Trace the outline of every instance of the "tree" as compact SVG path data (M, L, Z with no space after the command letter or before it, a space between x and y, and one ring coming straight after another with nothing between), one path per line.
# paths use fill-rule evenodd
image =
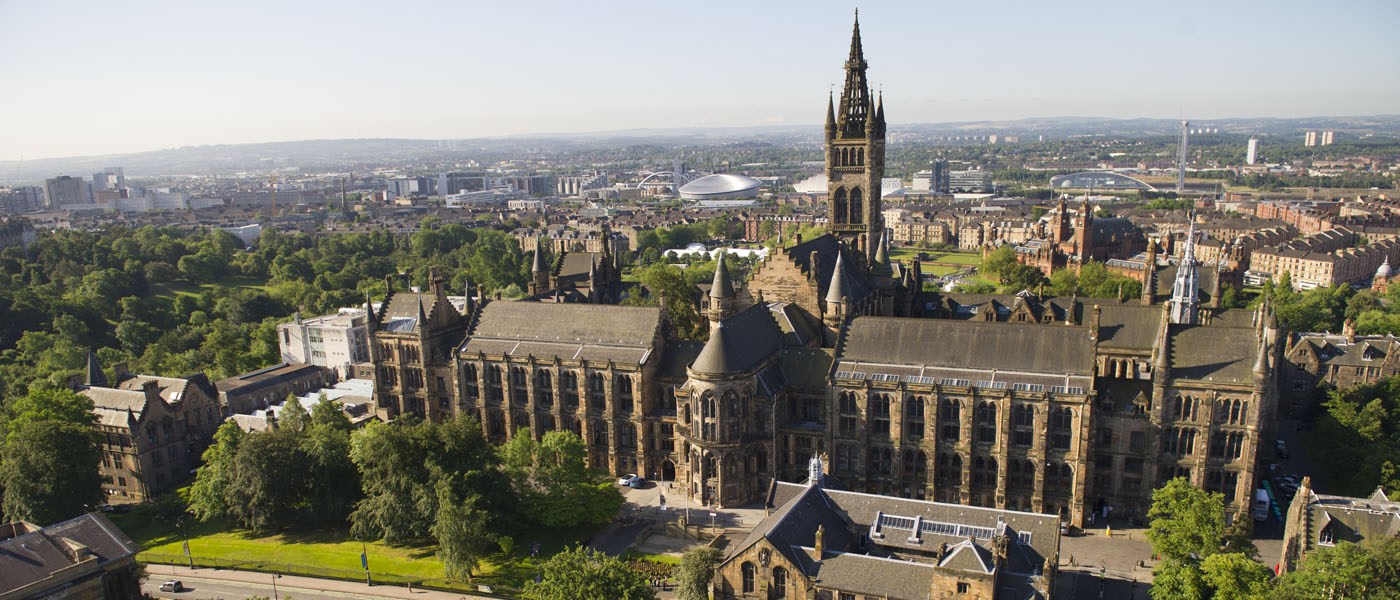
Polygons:
M1201 565L1203 583L1213 591L1212 599L1217 600L1249 600L1262 598L1271 586L1271 574L1268 568L1241 553L1221 553L1208 556Z
M26 395L15 400L7 406L0 418L0 431L4 431L8 428L17 428L26 423L45 421L58 421L93 426L96 422L92 399L68 389L45 385L31 386Z
M1334 547L1321 547L1308 554L1297 570L1283 575L1278 581L1272 597L1284 600L1351 600L1388 599L1400 597L1400 538L1384 538L1359 544L1340 542Z
M499 449L504 468L509 475L527 515L541 524L551 527L572 527L584 523L604 523L615 517L625 499L604 475L591 471L586 465L586 450L582 438L570 431L547 432L539 444L524 436L517 436Z
M103 501L102 484L98 469L101 453L95 433L90 425L57 419L21 420L8 428L0 464L0 486L4 488L3 512L7 522L24 520L43 525L53 524L88 512Z
M1183 561L1195 564L1212 554L1220 551L1225 534L1224 509L1221 495L1206 492L1192 485L1187 479L1178 477L1153 492L1153 501L1148 513L1150 521L1147 537L1153 548L1154 553L1168 559Z
M654 600L656 596L641 574L631 569L620 560L586 547L576 546L554 555L541 567L541 582L529 584L523 592L524 597L533 600Z
M444 481L437 486L439 508L431 530L439 546L438 554L451 578L471 581L472 572L482 559L491 552L495 538L488 530L489 517L476 507L478 498L474 496L463 499L456 498L452 491L452 486Z
M723 557L719 550L708 546L701 546L686 552L683 556L678 571L678 580L677 599L682 600L709 600L709 587L713 577L715 568L721 561Z
M228 491L228 514L242 526L257 531L265 531L277 529L293 522L304 506L304 496L307 485L308 459L300 447L298 435L288 430L255 433L243 440L233 462L234 468Z
M311 417L295 395L289 393L284 402L282 410L277 412L277 422L279 428L295 432L301 432L308 426Z
M990 275L1000 280L1004 279L1006 275L1013 266L1017 265L1017 262L1014 249L1009 246L1001 246L989 253L983 261L980 270L984 273Z
M236 423L229 421L221 425L214 435L214 441L202 454L203 465L199 467L190 494L190 509L203 521L228 515L228 495L234 468L233 462L239 446L248 435Z
M343 409L341 403L329 400L325 394L321 394L312 409L310 417L312 426L327 427L347 433L353 430L353 426Z

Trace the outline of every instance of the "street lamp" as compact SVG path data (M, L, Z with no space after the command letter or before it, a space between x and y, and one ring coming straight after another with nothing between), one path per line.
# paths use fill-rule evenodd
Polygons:
M276 579L281 577L281 575L273 572L272 577L272 583L274 594L274 600L279 600L276 584Z
M367 547L364 541L357 537L356 538L357 541L361 541L362 545L362 552L361 557L362 567L365 571L366 577L366 586L372 586L371 577L367 562Z
M187 511L180 516L177 520L177 526L181 529L183 540L183 549L188 561L188 566L192 571L193 565L192 556L189 545L187 531L185 524L186 518L192 514Z

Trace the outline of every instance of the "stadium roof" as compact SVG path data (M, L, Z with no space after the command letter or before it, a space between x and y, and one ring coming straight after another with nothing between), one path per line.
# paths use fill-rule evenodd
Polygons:
M761 181L747 176L728 174L714 174L697 179L682 186L679 191L682 199L697 200L754 197L762 185Z

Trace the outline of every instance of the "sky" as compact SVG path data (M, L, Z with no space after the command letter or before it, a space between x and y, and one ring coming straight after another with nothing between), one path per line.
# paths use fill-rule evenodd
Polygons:
M775 0L675 2L479 1L244 0L219 2L0 0L0 160L120 153L193 145L368 137L444 139L655 128L821 124L828 90L842 83L854 3ZM1189 118L1342 116L1399 113L1400 3L1395 0L1150 1L906 1L861 4L862 37L872 85L883 90L890 125L1063 116Z

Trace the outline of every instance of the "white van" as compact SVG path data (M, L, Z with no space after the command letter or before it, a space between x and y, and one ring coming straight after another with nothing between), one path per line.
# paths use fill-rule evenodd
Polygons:
M1270 505L1270 501L1267 492L1262 489L1256 489L1256 499L1254 509L1254 520L1258 522L1266 521L1268 517Z

